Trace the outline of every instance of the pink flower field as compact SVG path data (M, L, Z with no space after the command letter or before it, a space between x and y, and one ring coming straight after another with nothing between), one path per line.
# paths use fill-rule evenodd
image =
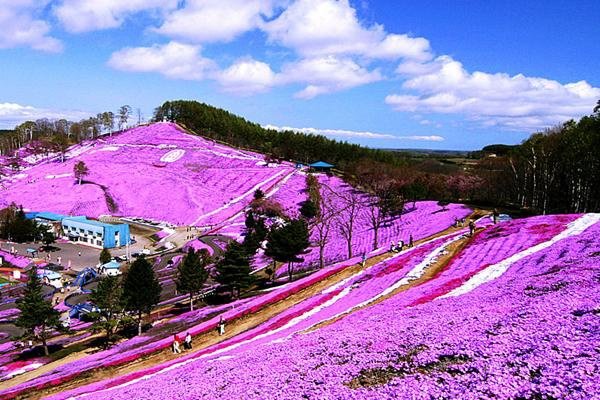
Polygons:
M426 242L358 272L273 317L265 323L218 344L134 374L99 382L57 395L52 398L120 399L125 398L236 398L271 399L322 398L359 399L403 398L410 399L455 398L592 399L599 393L597 350L600 343L600 324L598 320L600 251L600 214L531 217L492 226L481 232L435 276L424 284L413 285L454 240L466 240L460 232ZM310 281L299 281L281 291L291 290ZM318 273L305 279L318 279ZM409 289L394 292L404 285Z
M3 179L0 189L0 207L15 202L30 210L49 211L66 214L79 214L95 217L105 214L145 218L182 225L211 225L223 219L231 208L239 203L238 212L250 200L254 191L259 188L266 190L294 169L286 164L270 167L263 166L262 155L237 150L216 144L211 141L185 133L177 125L169 123L159 123L132 129L97 141L75 146L67 153L67 159L63 164L57 159L38 163ZM90 172L85 178L86 183L78 185L73 175L73 165L80 160L85 162ZM111 209L108 198L112 198L117 209Z

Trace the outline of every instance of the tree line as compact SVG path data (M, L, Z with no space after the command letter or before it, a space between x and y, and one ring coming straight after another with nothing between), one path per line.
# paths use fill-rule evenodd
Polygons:
M155 109L153 120L158 121L167 120L176 122L201 135L239 147L251 149L279 159L299 161L305 163L310 163L320 160L327 160L342 169L363 158L367 158L391 164L398 165L404 163L403 157L388 151L367 148L359 145L329 139L321 135L308 134L291 131L280 131L264 128L258 124L250 122L227 111L202 103L194 101L176 100L178 101L167 101Z
M600 100L592 115L584 116L579 121L571 120L561 125L532 135L520 145L506 148L504 152L491 154L481 159L474 172L482 181L480 195L482 200L499 205L510 205L537 213L596 212L600 210L600 137Z
M136 118L139 125L144 119L140 109L133 110L130 105L122 105L116 112L108 111L102 112L94 116L78 121L70 121L66 119L52 120L45 118L24 122L18 125L12 130L6 130L0 131L0 155L10 156L18 149L28 144L35 154L65 151L70 145L86 140L93 139L104 134L110 134L127 128L132 118Z

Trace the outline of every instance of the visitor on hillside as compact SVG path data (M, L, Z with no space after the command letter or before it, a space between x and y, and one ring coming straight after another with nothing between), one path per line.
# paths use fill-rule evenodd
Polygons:
M219 335L221 336L225 334L225 322L221 316L219 323L218 322L218 327Z
M469 223L470 236L472 237L474 234L476 228L475 224L473 220L470 220Z
M496 225L498 220L499 214L496 208L494 208L492 215L494 225L495 223Z
M413 241L413 236L414 235L410 234L409 239L409 248L412 248L414 244Z
M184 349L187 350L192 350L192 338L189 332L187 332L184 341Z
M460 219L460 226L463 227L464 227L466 221L464 217Z
M395 250L395 246L393 240L390 244L390 250L388 251L393 252Z
M79 257L81 257L81 251L79 251L78 254Z
M178 354L181 353L180 344L178 336L175 333L173 340L172 346L172 350L174 354Z
M454 227L457 228L459 227L459 221L457 217L455 217L454 220Z
M366 258L366 253L363 253L361 262L361 266L364 267L366 264L367 256Z

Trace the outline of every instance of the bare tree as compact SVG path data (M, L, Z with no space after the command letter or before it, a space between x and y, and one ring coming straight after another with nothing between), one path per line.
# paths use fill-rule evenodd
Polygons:
M370 196L366 198L365 205L368 212L368 217L371 227L373 231L373 250L376 250L379 246L379 231L386 219L385 208L381 206L381 200L376 196Z
M131 107L128 105L124 105L119 108L118 114L119 118L118 123L119 130L122 130L126 127L131 114Z
M351 188L347 192L338 194L344 203L342 210L338 214L336 219L339 225L339 232L344 238L347 244L348 258L352 258L353 254L352 242L354 234L355 224L361 210L362 196L360 193Z
M325 264L324 256L326 247L330 240L331 229L332 229L337 213L330 200L332 200L332 193L323 193L320 198L318 212L317 216L314 219L312 225L312 232L314 232L314 241L319 249L319 268L323 268Z
M81 185L83 177L84 177L89 174L89 170L88 168L83 161L80 161L75 164L74 169L74 175L75 177L78 181L79 185Z

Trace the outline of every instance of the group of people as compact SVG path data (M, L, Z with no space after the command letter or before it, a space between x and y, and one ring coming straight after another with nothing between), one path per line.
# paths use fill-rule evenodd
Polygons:
M175 334L174 337L172 346L172 350L174 354L178 354L181 353L181 343L179 338L177 334ZM187 332L183 341L183 349L186 350L192 350L192 338L189 332Z
M183 350L192 350L192 338L190 333L186 332L183 342L181 342L179 336L176 334L174 335L172 345L172 351L175 355L181 353L181 349L183 346ZM225 320L221 317L217 325L217 330L220 336L225 335Z
M459 219L455 217L454 220L454 227L456 228L460 227L464 227L466 221L464 217Z
M412 248L414 244L412 234L410 234L408 244L406 244L403 240L399 240L397 244L394 244L394 242L391 242L390 247L390 252L398 252L402 251L405 247Z

